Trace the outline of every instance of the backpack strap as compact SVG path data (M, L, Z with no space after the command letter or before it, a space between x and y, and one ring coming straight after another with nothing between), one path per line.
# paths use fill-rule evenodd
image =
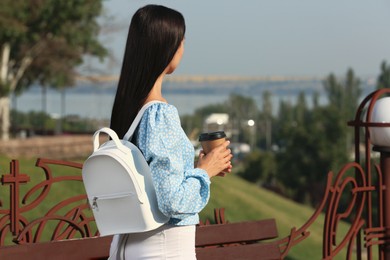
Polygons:
M147 108L156 103L163 103L162 101L154 100L145 104L140 110L134 120L126 134L124 135L123 140L130 140L132 137L143 115Z

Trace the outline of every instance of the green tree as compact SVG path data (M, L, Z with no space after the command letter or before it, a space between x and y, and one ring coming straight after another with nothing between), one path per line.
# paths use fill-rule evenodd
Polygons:
M251 130L253 129L249 129L248 124L247 124L250 119L255 121L255 125L253 127L258 127L258 116L259 112L255 100L251 97L244 96L236 94L231 94L228 100L224 104L227 109L227 113L229 114L229 119L232 123L232 127L238 135L235 135L235 141L240 142L250 142L250 136L252 135ZM253 130L256 132L256 129Z
M387 64L384 60L381 64L381 71L377 79L377 89L388 88L390 88L390 65Z
M329 106L334 108L338 116L335 120L339 121L333 124L343 124L346 126L346 122L354 118L356 110L358 106L360 97L362 92L360 79L356 77L352 69L348 69L348 70L344 79L338 79L331 73L323 82L325 92L329 101ZM353 139L353 129L349 129L345 126L345 130L341 133L339 133L340 137L344 137L344 143L343 147L338 147L344 150L347 154L352 149Z
M238 172L238 175L247 180L251 182L257 183L257 184L269 187L272 186L274 180L276 175L276 168L277 170L276 163L274 153L268 152L263 152L259 150L255 150L245 157L243 163L243 169Z
M278 117L277 115L276 121L274 125L274 131L273 131L275 136L274 138L275 142L279 147L281 150L285 149L286 145L289 140L289 136L290 132L297 124L296 120L294 117L294 112L293 114L294 107L290 102L281 100L279 104Z
M277 142L279 146L283 149L285 148L288 142L291 142L291 134L296 132L299 128L305 129L306 125L305 121L307 116L305 115L308 113L308 109L305 96L303 92L301 92L298 97L296 106L287 101L281 101L279 105L279 109L278 116L275 123L275 130Z
M265 148L265 150L269 151L271 147L273 138L273 133L272 129L274 125L273 115L272 96L271 92L266 90L262 94L262 109L260 112L258 122L256 127L258 131L262 133L262 136L259 141L260 141L260 146Z
M349 120L354 117L355 112L358 105L358 102L362 92L360 79L355 76L354 71L350 68L348 70L344 79L337 79L332 72L323 82L324 89L326 94L329 101L329 105L335 107L339 112L340 116L340 120Z
M9 100L12 93L23 91L34 83L57 88L73 85L77 74L76 67L82 63L84 55L96 56L102 58L108 53L98 40L99 26L97 20L102 10L102 0L69 0L65 1L49 0L3 0L0 12L0 56L1 60L0 73L0 122L2 139L9 139Z
M267 90L262 93L262 114L265 120L266 119L271 119L273 115L272 98L272 93L269 91Z
M277 180L283 185L285 193L290 197L299 202L305 202L309 197L307 188L312 172L312 162L315 143L312 143L310 139L312 134L308 129L310 122L310 114L306 103L306 99L304 93L300 93L295 106L283 101L280 103L279 116L276 123L278 126L277 131L280 139L279 144L281 148L276 157L277 161Z
M349 69L344 78L338 79L334 74L330 74L322 83L329 102L326 106L319 106L317 92L313 97L313 108L309 111L305 105L304 98L300 95L296 107L282 101L278 121L278 135L283 142L280 142L282 148L277 155L278 166L277 179L284 187L285 194L299 202L309 202L314 206L319 203L323 195L321 191L324 184L327 172L331 170L336 171L347 161L351 147L353 134L351 129L347 127L347 121L353 118L361 95L360 81L355 75L352 69ZM382 64L382 74L386 72L386 66Z
M283 185L286 195L301 203L309 203L313 206L317 205L322 197L323 193L321 191L326 179L326 175L329 170L338 169L343 162L344 164L348 156L344 149L340 149L344 144L344 139L339 135L345 131L346 125L339 122L337 110L333 107L326 106L310 109L306 109L303 116L304 120L293 120L294 123L286 124L282 132L284 142L281 150L277 155L277 180ZM291 110L298 110L299 104ZM300 113L295 114L300 116Z
M304 125L308 111L308 109L305 94L302 92L300 92L298 96L297 103L295 111L296 115L295 116L297 123L301 125L301 126L305 126Z
M344 96L342 91L343 89L336 76L332 73L328 75L328 76L323 82L323 84L324 90L327 96L329 104L330 104L341 110L343 106L343 100Z
M359 103L359 99L362 93L361 84L361 79L357 78L353 70L352 69L348 69L344 82L344 96L345 118L343 118L347 121L353 119L354 117Z

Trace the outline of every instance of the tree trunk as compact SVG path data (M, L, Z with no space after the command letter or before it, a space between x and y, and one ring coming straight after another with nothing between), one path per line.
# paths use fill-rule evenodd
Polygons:
M10 67L10 58L11 46L8 42L1 45L0 62L0 88L5 88L0 90L0 132L2 140L9 140L10 116L10 96L15 90L19 81L22 77L26 70L31 64L33 59L31 55L27 55L22 58L20 66L14 75ZM41 47L37 45L38 47L34 46L33 48Z
M8 90L4 90L0 92L2 92L4 96L0 96L0 132L2 140L8 140L9 138L10 115L10 111L9 104L10 106L9 98L7 94ZM9 70L10 44L8 43L4 43L1 50L0 75L0 87L4 88L8 88L8 78L7 80Z
M1 127L0 132L1 130L1 139L4 140L8 140L9 138L10 118L10 106L9 97L0 97L0 118L1 122L0 123Z

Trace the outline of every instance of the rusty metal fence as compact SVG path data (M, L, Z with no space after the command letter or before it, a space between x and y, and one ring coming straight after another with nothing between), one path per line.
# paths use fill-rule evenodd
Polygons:
M55 189L55 185L62 182L73 182L82 184L82 180L81 173L77 175L60 176L56 176L52 169L55 166L67 167L81 170L82 164L78 163L64 161L45 159L37 159L36 166L42 169L45 178L21 194L21 185L29 182L32 176L21 172L18 159L10 161L10 172L1 176L2 190L8 185L9 191L9 201L7 201L8 208L4 209L5 203L4 199L0 197L0 246L11 243L12 242L18 244L43 242L45 240L56 241L66 239L89 237L98 235L93 217L89 208L86 194L72 194L70 198L65 198L59 194L52 194ZM27 215L39 206L50 204L50 200L55 202L42 216L29 222ZM52 234L50 238L42 238L42 234L49 228Z

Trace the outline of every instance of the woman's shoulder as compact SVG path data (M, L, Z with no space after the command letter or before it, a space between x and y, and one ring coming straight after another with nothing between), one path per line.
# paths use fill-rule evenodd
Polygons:
M180 120L177 108L174 105L163 102L156 102L148 107L145 112L142 120L146 120L149 124L150 125L172 125L170 124L176 125L178 122L180 125Z
M153 104L146 110L146 113L150 115L161 116L176 116L178 115L178 111L176 107L174 105L164 102L157 102Z
M180 128L180 121L178 113L176 107L172 105L167 103L159 102L160 103L155 103L149 106L145 111L140 123L139 127L138 134L141 138L141 140L144 135L148 136L152 135L155 140L159 135L167 133L173 134L175 132Z

